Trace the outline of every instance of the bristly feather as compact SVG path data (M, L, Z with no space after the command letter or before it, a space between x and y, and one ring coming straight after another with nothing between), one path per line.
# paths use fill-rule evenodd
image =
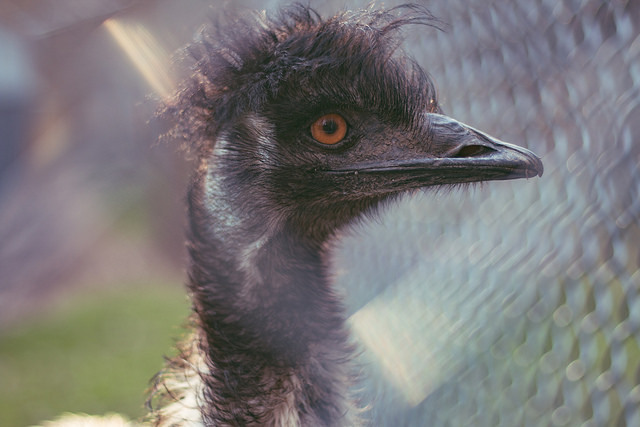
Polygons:
M227 25L210 27L201 33L198 41L187 49L193 61L193 73L174 99L166 103L160 114L168 116L176 125L168 135L173 139L182 141L198 153L210 150L221 124L235 119L240 115L250 112L265 111L265 107L287 104L300 113L289 120L340 105L360 108L364 111L374 111L392 122L405 122L409 127L415 116L426 111L439 112L435 90L428 75L401 48L403 28L409 25L426 25L438 28L442 24L422 6L408 4L385 10L370 9L355 11L345 11L324 20L313 8L295 3L273 15L257 13L250 17L229 18ZM334 85L335 75L353 83L348 87ZM282 122L283 128L291 123Z

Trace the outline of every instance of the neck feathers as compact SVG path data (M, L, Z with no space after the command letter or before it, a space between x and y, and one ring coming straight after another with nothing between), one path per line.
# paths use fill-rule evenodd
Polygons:
M346 394L350 378L347 364L350 354L342 307L329 285L321 245L310 244L285 225L271 234L265 232L249 233L227 242L207 226L202 205L192 205L189 248L192 261L189 286L193 300L197 333L179 359L170 370L179 372L182 382L196 382L198 387L188 387L188 393L181 393L173 408L198 406L205 425L326 425L353 424Z

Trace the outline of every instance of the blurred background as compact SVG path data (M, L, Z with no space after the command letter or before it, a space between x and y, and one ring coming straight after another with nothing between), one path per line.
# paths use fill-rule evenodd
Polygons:
M335 254L336 278L346 297L354 337L361 343L363 380L360 398L372 408L366 415L374 425L571 426L640 425L640 3L629 0L535 0L531 1L435 0L423 3L446 24L443 31L418 27L407 31L405 45L434 78L445 113L502 139L529 148L544 158L545 174L539 179L490 183L470 190L415 195L388 209L379 221L358 225L354 232L346 233ZM189 305L184 294L183 197L189 166L179 148L157 138L167 126L152 116L159 100L170 94L183 73L174 56L210 18L225 9L275 8L279 1L61 0L0 0L0 426L26 426L68 411L96 414L119 411L133 418L143 415L144 389L179 336ZM311 1L325 16L340 8L365 7L369 1Z

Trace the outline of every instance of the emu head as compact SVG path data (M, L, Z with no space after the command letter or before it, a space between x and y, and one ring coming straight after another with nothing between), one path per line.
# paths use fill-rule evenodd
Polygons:
M286 226L315 241L323 241L333 230L388 198L413 189L440 185L541 176L543 165L533 153L501 141L441 114L433 84L423 69L400 49L400 29L407 24L432 24L433 18L425 11L412 5L385 11L346 12L325 20L308 8L300 5L281 11L280 16L235 22L217 33L206 35L191 49L196 62L192 79L168 111L177 115L179 124L174 133L189 140L196 148L200 162L192 195L200 219L208 223L218 237L241 226L245 231Z

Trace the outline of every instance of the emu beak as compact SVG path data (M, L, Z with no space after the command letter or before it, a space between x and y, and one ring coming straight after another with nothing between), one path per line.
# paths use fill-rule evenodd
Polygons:
M333 169L331 174L357 174L363 178L367 176L385 176L392 181L391 186L398 188L410 186L426 186L496 180L504 180L542 176L544 168L541 159L530 151L521 147L504 142L445 115L430 113L424 115L425 131L419 138L423 140L395 147L392 158L379 158L373 161L358 163L347 168Z
M431 136L432 145L429 151L435 154L436 158L422 160L424 166L429 166L454 179L459 178L461 182L471 180L475 177L481 180L504 180L542 176L544 169L541 159L532 152L526 149L500 140L447 116L439 114L426 114Z

